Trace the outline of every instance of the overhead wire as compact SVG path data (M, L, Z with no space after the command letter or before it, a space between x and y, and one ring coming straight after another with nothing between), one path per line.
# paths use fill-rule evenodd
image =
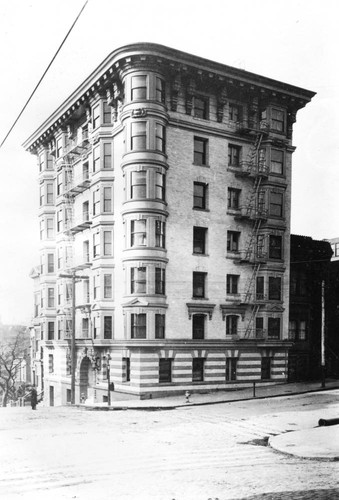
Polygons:
M18 121L28 105L39 86L56 58L67 39L74 27L79 18L86 6L89 0L86 0L75 20L71 26L63 40L59 46L56 52L48 65L40 79L17 117L4 138L0 144L0 148L2 147L12 131Z

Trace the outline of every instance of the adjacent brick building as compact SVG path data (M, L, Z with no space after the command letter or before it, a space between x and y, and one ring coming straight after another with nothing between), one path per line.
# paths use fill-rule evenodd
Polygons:
M71 331L75 328L76 402L82 397L99 402L106 398L108 370L116 392L147 397L187 390L219 389L259 381L268 383L286 380L289 346L289 269L292 133L297 111L310 101L314 93L303 89L162 46L147 43L125 46L113 52L25 143L26 149L37 155L39 164L41 263L32 273L36 286L34 327L36 334L37 370L43 367L45 388L50 404L70 401ZM78 277L72 295L72 273Z

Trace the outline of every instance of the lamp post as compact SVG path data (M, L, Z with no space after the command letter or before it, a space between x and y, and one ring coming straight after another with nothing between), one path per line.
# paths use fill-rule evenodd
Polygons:
M70 274L59 274L59 277L63 278L67 278L72 280L72 303L71 307L72 317L71 342L70 350L71 364L71 404L74 405L75 403L75 380L76 358L76 351L75 334L76 330L75 325L76 300L75 293L75 288L76 280L88 279L88 276L77 276L75 270L72 270Z
M110 363L111 357L109 353L107 355L107 398L108 406L112 405L111 404L111 396L110 389L111 391L110 384Z

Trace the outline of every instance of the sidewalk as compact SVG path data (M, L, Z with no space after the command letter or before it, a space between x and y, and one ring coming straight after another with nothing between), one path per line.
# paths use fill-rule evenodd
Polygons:
M315 392L339 388L339 380L326 380L325 388L321 388L321 381L311 382L287 383L255 387L255 398L253 387L209 392L204 394L192 392L187 404L185 394L144 400L129 399L123 400L113 400L114 394L113 392L111 404L108 408L107 403L87 404L77 405L80 407L89 410L124 410L128 409L141 410L170 409L186 406L208 405L246 400L261 399Z
M173 396L155 399L141 400L112 401L109 407L105 403L94 405L80 405L80 407L89 410L129 410L127 409L150 411L172 409L183 407L209 405L230 402L278 397L339 389L339 380L326 380L324 389L320 382L290 383L268 386L256 386L254 398L254 388L249 388L226 391L211 392L204 394L192 393L187 403L185 395ZM297 431L289 432L269 438L269 445L276 451L302 458L327 461L339 461L339 425L331 425L333 426L318 427ZM338 414L332 417L339 417Z

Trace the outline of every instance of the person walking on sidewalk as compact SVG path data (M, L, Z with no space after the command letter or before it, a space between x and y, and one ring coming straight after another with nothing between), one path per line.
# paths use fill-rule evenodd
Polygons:
M31 393L31 404L32 410L36 410L37 402L37 392L35 388L36 387L33 387Z

